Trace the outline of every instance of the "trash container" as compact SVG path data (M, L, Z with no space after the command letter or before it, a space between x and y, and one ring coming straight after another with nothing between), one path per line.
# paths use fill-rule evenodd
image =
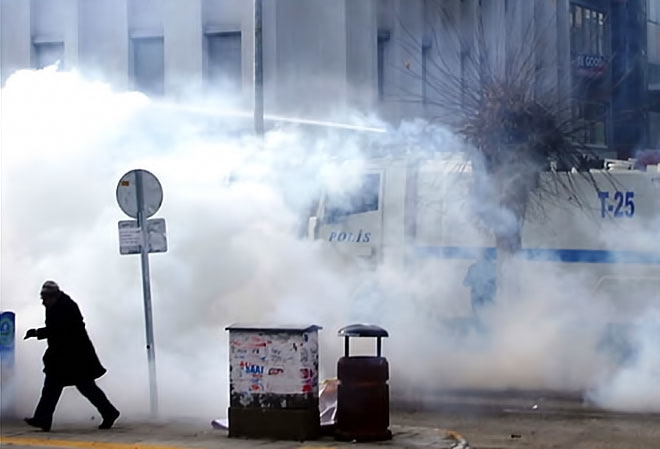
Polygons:
M271 326L235 324L226 328L229 332L230 407L228 411L229 437L267 438L302 441L318 438L320 434L319 393L318 368L319 364L318 341L318 331L322 328L315 325L293 326Z
M381 356L382 344L381 339L388 336L388 332L384 329L375 325L353 324L339 330L338 335L345 338L345 355L339 359L337 366L338 388L335 439L349 441L375 441L388 440L392 438L392 434L389 428L389 368L388 361ZM376 337L376 356L350 356L350 337Z

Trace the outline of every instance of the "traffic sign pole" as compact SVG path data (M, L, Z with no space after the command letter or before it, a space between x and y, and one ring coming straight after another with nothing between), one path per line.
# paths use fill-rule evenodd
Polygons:
M143 288L144 306L146 335L150 390L150 404L152 417L158 416L158 397L154 338L152 316L149 261L149 246L147 220L145 215L143 182L141 170L136 170L135 175L137 210L137 215L138 227L141 231L142 242L141 247L142 284Z
M149 218L156 213L162 204L163 196L162 187L156 177L151 173L145 170L137 169L124 174L118 183L116 193L117 201L122 211L132 218L137 219L137 232L128 234L130 244L128 248L123 247L127 243L122 241L122 229L126 227L119 223L120 237L120 252L131 254L140 252L141 260L146 335L149 375L151 415L156 418L158 414L158 395L156 371L155 350L152 314L149 263L149 253L151 249L151 242L149 232ZM166 251L165 231L164 220L156 221L155 228L162 228L161 236L156 236L154 251ZM127 226L131 228L131 222Z

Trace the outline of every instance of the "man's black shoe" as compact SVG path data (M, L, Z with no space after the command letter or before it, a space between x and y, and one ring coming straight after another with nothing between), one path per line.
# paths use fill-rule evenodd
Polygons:
M99 425L99 429L110 429L113 425L114 423L120 415L120 411L116 411L110 415L103 417L103 422Z
M51 425L49 424L45 424L39 421L35 418L25 418L24 420L28 425L39 428L46 432L50 431L51 427Z

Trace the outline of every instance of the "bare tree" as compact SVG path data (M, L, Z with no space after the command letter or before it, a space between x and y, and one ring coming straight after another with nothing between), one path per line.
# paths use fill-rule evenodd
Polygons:
M541 210L544 201L570 193L579 207L584 207L584 198L580 198L575 181L583 177L596 191L598 187L589 169L603 163L584 142L583 135L594 126L594 121L576 120L572 117L572 91L547 82L548 78L558 73L558 60L546 57L553 44L556 52L557 38L552 39L552 26L556 27L556 11L550 13L545 25L542 19L517 15L518 22L486 23L480 14L473 24L462 23L453 13L451 0L425 2L426 39L414 34L400 21L403 32L399 43L405 51L406 59L395 66L402 79L408 77L422 84L422 93L403 87L390 99L401 102L423 103L433 116L433 122L448 126L468 143L467 157L475 174L473 194L493 201L496 207L477 211L478 219L494 233L498 254L504 258L520 252L523 220L531 207ZM541 174L548 172L553 180L551 188L540 182ZM425 46L435 49L430 58L419 50ZM529 6L536 2L509 2L509 8L519 5ZM579 175L567 175L566 171L575 171Z

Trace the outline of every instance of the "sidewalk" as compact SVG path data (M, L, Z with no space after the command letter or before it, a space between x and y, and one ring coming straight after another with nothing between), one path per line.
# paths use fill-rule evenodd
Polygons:
M10 445L45 447L93 447L101 449L174 449L192 448L209 449L247 449L259 446L265 449L290 449L355 447L355 444L338 442L330 437L323 437L317 440L304 442L260 440L228 438L226 431L213 429L210 424L191 420L174 420L155 422L134 422L120 419L113 429L104 431L98 430L93 422L83 423L60 423L49 432L44 432L31 428L19 421L2 422L0 437L0 445ZM440 430L427 427L395 424L390 427L394 435L393 441L374 443L360 443L358 447L366 449L385 446L412 449L426 447L449 448L457 441L448 437Z

